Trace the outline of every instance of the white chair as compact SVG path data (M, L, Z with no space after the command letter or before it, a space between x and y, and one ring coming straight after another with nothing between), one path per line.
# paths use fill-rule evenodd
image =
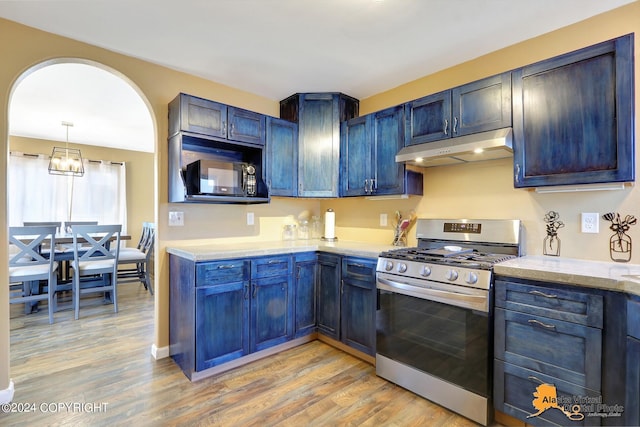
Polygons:
M119 253L121 225L73 225L72 230L74 258L71 264L73 271L73 298L75 314L75 319L79 319L80 296L87 293L110 292L114 307L114 312L117 312L117 269ZM83 239L87 242L82 249L79 245ZM114 251L109 250L110 245L114 245Z
M150 273L155 237L155 224L146 222L143 225L143 231L137 248L121 248L118 260L118 266L128 266L128 268L119 268L118 273L118 283L128 283L140 281L151 294L153 294L153 287L151 282Z
M28 227L9 227L9 236L10 250L9 269L10 303L28 303L46 300L48 304L49 320L50 325L54 322L53 315L56 308L56 292L57 276L56 272L58 265L52 256L46 256L39 251L47 239L53 248L55 245L56 226L30 226ZM40 281L46 281L46 292L41 292L39 284ZM32 291L32 282L37 282L38 290L34 295ZM15 285L22 283L21 288Z

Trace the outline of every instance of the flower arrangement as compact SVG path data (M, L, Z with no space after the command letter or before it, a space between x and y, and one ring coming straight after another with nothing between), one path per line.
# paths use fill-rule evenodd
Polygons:
M630 261L631 257L632 242L630 237L627 233L631 226L637 224L637 219L631 215L626 215L622 220L619 213L611 213L603 214L602 218L611 222L611 226L609 227L614 233L610 239L610 256L613 261L622 262L626 262Z
M558 236L558 230L564 227L564 223L559 220L560 216L558 212L554 211L549 211L544 218L546 225L546 231L547 235L544 240L543 247L543 253L546 255L559 256L560 252L560 240Z

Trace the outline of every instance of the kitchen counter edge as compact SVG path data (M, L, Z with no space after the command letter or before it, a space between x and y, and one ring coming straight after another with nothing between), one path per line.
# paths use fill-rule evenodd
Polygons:
M497 275L525 279L558 283L628 293L640 296L640 265L623 263L585 260L568 258L543 256L524 256L499 263L494 266L494 273Z
M329 252L341 255L371 258L377 258L380 253L388 250L397 249L397 247L390 245L345 241L338 241L332 242L320 240L309 240L307 241L294 241L288 242L284 241L220 244L211 244L180 246L170 246L166 248L167 253L197 262L225 259L300 253L309 252Z

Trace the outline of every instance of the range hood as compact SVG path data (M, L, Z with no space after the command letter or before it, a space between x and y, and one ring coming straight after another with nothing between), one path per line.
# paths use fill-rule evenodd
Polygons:
M513 155L512 144L512 128L503 128L497 130L467 135L459 137L409 146L402 149L396 154L396 162L410 164L422 167L430 167L448 165L510 157Z

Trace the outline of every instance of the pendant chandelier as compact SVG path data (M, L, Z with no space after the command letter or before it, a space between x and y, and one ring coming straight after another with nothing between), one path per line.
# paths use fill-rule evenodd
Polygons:
M78 177L82 177L84 174L84 169L80 149L72 149L68 147L69 139L69 127L73 127L73 123L63 121L62 125L66 127L66 143L65 147L54 147L51 156L48 168L49 174L56 175L62 175Z

